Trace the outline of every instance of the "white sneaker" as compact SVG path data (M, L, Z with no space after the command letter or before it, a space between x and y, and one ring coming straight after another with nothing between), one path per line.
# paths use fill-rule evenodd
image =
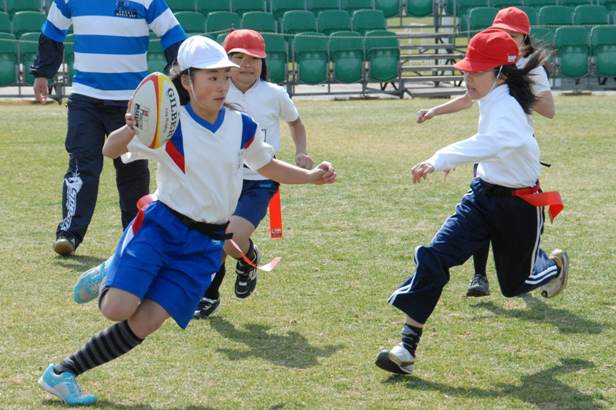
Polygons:
M554 278L544 285L540 287L541 296L547 298L551 298L559 294L566 286L568 278L569 264L569 259L567 253L560 249L554 249L549 256L550 259L554 261L560 270L559 275Z
M411 375L414 368L415 357L400 343L392 348L391 350L384 350L379 353L375 361L375 364L382 369L396 374Z

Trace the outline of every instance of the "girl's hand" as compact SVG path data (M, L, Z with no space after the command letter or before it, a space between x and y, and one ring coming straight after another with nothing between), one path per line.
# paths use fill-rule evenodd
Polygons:
M412 175L413 179L413 184L421 182L421 179L425 179L427 176L427 174L434 172L434 167L427 162L420 162L414 166L411 170Z
M422 109L418 111L417 110L417 115L416 122L418 123L422 123L433 118L435 114L433 109Z
M328 184L334 183L337 175L332 164L328 162L323 162L313 169L312 168L311 174L313 177L313 183L317 185Z
M314 161L310 158L308 154L300 152L296 154L295 159L296 165L304 169L312 169L314 166Z

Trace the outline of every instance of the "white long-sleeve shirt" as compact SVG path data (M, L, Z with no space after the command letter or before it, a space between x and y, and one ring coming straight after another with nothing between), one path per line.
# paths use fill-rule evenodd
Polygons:
M479 100L480 114L478 132L470 138L449 145L437 151L428 161L436 171L442 171L449 170L466 163L478 163L477 176L486 182L512 188L533 186L540 176L539 147L533 134L533 130L528 118L519 104L509 93L509 87L504 84L495 88L485 96Z

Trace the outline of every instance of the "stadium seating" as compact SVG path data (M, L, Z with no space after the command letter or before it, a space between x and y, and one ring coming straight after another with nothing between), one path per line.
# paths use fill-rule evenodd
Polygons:
M312 32L316 31L316 20L313 13L305 10L292 10L284 13L281 23L281 32L287 34L291 35L304 32Z
M0 32L0 86L9 86L17 84L17 69L18 65L17 52L17 42L13 34L4 32Z
M339 31L331 34L329 41L329 52L333 67L333 79L335 82L352 83L363 80L363 73L364 51L363 38L360 33L349 31Z
M594 5L581 5L574 8L573 19L573 25L597 25L608 24L608 10L604 6Z
M586 76L588 72L590 52L588 33L588 28L581 26L564 26L555 30L555 46L558 51L560 66L560 75L577 79Z
M46 15L40 12L28 11L19 11L21 12L16 12L12 19L12 27L13 33L18 40L22 34L28 32L39 32L42 26L46 19Z
M552 6L557 4L557 0L524 0L524 5L527 6L534 7L538 9L545 6Z
M592 53L594 56L597 75L601 77L616 77L616 26L597 26L592 29L591 34L591 41Z
M519 7L524 5L524 1L522 0L490 0L490 7L494 7L498 9L508 7Z
M276 22L272 14L267 12L261 11L251 11L243 14L240 24L241 28L250 29L261 32L276 32Z
M176 17L186 33L191 34L203 34L205 30L205 19L204 15L198 12L190 11L184 11L175 13Z
M293 10L305 10L305 4L304 0L271 0L271 10L275 17L277 21L281 20L285 12Z
M407 15L414 17L424 17L432 14L434 5L432 0L407 0Z
M231 0L198 0L197 6L197 10L206 16L211 12L222 11L231 11Z
M328 10L339 10L339 0L307 0L306 5L308 10L312 12L317 16L318 16L320 12Z
M616 11L616 0L599 0L598 3L598 4L602 5L608 9L610 11Z
M297 77L295 82L299 83L314 84L319 84L328 81L328 37L322 33L312 32L297 34L293 40L293 61L295 62L297 70Z
M545 6L540 8L538 15L538 24L543 26L545 25L552 26L571 25L573 20L573 9L569 7L556 5L558 6Z
M319 32L329 35L334 32L339 31L349 31L351 28L351 19L349 15L346 11L342 10L327 10L320 12L317 18L317 28Z
M150 33L150 37L148 53L147 55L148 69L149 72L163 72L165 67L166 67L167 63L161 43L160 39L153 33Z
M401 14L401 4L400 0L375 0L375 8L382 11L385 17L388 18L398 16Z
M368 71L367 75L368 79L381 82L389 82L397 78L399 74L400 52L399 43L394 32L382 30L374 30L366 33L364 45L366 59L368 63Z
M0 33L11 33L12 35L11 28L11 24L10 19L7 13L1 12L0 13Z
M358 10L372 9L374 8L374 4L373 0L340 0L340 5L341 9L346 10L350 14Z
M534 40L537 46L547 48L553 48L554 44L554 29L547 27L531 27L531 36Z
M518 6L518 8L522 10L526 13L529 18L529 21L531 25L531 27L537 25L538 15L538 11L535 7L525 6Z
M574 7L581 5L589 5L593 3L593 0L559 0L558 3L560 5L572 7L576 8Z
M207 15L205 23L205 32L214 39L221 32L227 32L234 28L240 27L240 19L237 13L222 11L218 11L216 12L212 12Z
M455 12L458 19L458 27L461 32L467 30L468 24L468 16L471 9L478 7L489 7L489 0L455 0Z
M22 84L29 85L33 85L34 81L34 77L30 72L30 67L35 61L38 51L38 41L40 36L40 32L28 32L30 33L25 33L20 37L18 45L19 51L19 59L23 71Z
M468 35L471 36L484 29L491 25L499 9L492 7L478 7L470 10L468 18L468 24L467 29L469 33Z
M41 2L40 0L6 0L6 10L11 17L17 12L22 11L31 11L40 12L42 11Z
M282 36L277 34L265 33L261 33L265 41L267 54L266 61L267 69L270 81L279 84L287 81L287 66L288 58L286 44Z
M351 24L352 30L360 33L364 34L368 31L377 30L385 30L386 26L386 21L382 11L378 10L358 10L353 13L351 19Z
M265 0L231 0L231 10L241 16L246 12L255 11L266 11L266 4Z
M195 0L167 0L166 2L169 8L175 13L185 11L195 11L196 9Z

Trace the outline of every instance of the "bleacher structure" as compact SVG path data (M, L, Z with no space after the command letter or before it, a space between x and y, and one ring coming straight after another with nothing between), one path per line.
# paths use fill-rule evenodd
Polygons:
M521 7L529 16L532 27L531 35L541 46L554 50L552 80L556 87L614 89L616 74L616 0L166 0L188 34L203 34L221 42L229 31L238 28L250 28L262 33L266 41L268 71L272 81L286 86L291 95L302 94L358 94L383 93L399 97L444 96L464 93L463 76L451 66L464 56L466 44L472 35L489 26L500 8L512 6ZM0 0L0 87L17 87L19 96L31 95L33 79L28 69L36 56L40 31L50 0ZM61 98L66 86L70 86L73 69L73 35L69 34L65 42L65 61L55 81L57 95ZM159 39L151 32L148 59L150 71L162 71L167 63ZM300 85L316 85L320 87L297 87Z

